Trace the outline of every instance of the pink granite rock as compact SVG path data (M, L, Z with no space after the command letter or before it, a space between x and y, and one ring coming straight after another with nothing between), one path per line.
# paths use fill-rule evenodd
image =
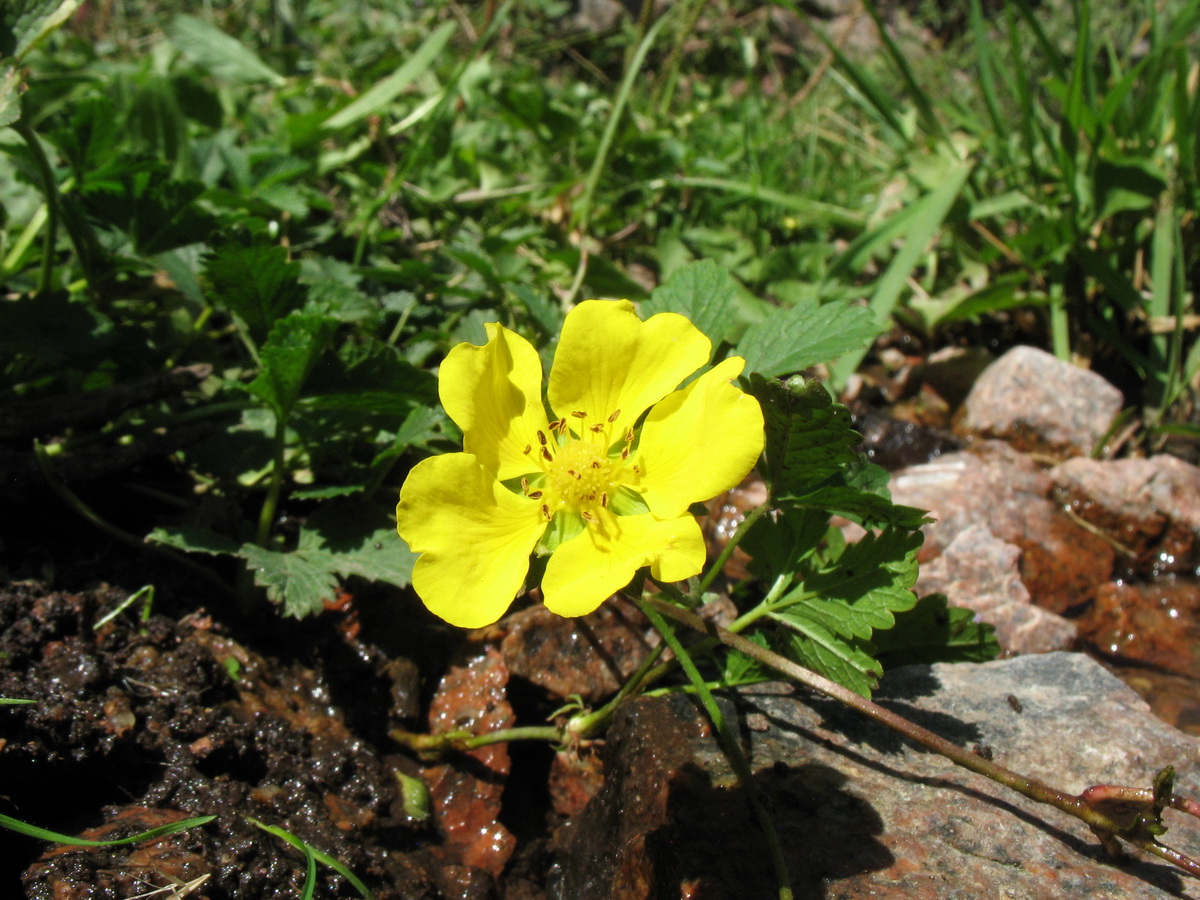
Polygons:
M1071 648L1076 636L1076 627L1070 622L1033 604L1019 574L1020 548L1000 540L984 525L971 525L959 533L939 557L921 568L916 588L919 594L939 592L946 595L950 604L974 610L980 619L993 625L1002 650L1012 653L1030 653Z
M1200 469L1173 456L1157 455L1147 459L1134 458L1111 461L1102 461L1080 458L1068 460L1049 472L1062 498L1079 517L1100 530L1113 541L1141 572L1153 574L1194 570L1200 559Z
M895 502L928 510L937 521L923 527L927 539L920 558L923 565L939 555L962 531L974 524L988 528L998 539L1021 548L1020 574L1035 604L1058 614L1092 600L1099 585L1110 580L1115 552L1109 542L1077 525L1049 497L1053 483L1031 458L999 442L985 442L970 452L950 453L930 463L901 470L892 476L891 491Z
M1007 352L979 376L964 402L955 429L964 435L1007 440L1019 449L1047 454L1060 458L1090 454L1110 428L1123 403L1121 392L1095 373L1059 360L1050 353L1028 346L1018 346Z

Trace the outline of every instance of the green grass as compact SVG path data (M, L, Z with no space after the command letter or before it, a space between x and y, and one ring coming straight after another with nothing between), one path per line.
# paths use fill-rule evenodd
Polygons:
M13 7L47 14L3 21L10 73L0 99L1 264L9 292L0 310L0 384L25 399L102 388L185 364L208 363L214 372L195 392L129 409L56 445L52 467L78 450L138 442L166 429L211 426L212 433L173 452L194 490L173 489L174 521L150 536L160 545L244 558L276 600L302 588L295 614L312 613L347 573L370 570L403 585L410 557L373 552L404 469L419 457L454 446L455 428L435 408L432 370L451 344L483 338L483 322L498 320L547 344L571 301L592 295L648 301L651 288L700 259L731 273L737 314L718 339L727 348L768 331L777 307L865 303L879 330L896 321L936 346L962 326L1026 309L1038 326L1028 334L1063 357L1090 360L1141 388L1130 400L1152 445L1173 430L1200 364L1191 326L1199 193L1196 4L1073 4L1071 21L1049 19L1017 0L986 14L979 0L965 6L942 50L866 8L880 35L880 52L863 56L837 43L790 46L769 15L731 3L682 5L659 20L623 21L604 34L564 28L565 3L491 3L465 13L451 5L309 2L290 18L240 5L153 5L134 18L119 3L97 4L71 18L24 0ZM299 508L320 525L288 538L275 532L281 512ZM837 386L863 357L860 349L824 360Z

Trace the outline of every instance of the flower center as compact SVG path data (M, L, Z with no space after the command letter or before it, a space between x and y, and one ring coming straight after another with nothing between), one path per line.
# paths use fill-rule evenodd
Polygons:
M546 485L550 492L557 495L563 505L570 506L583 513L598 505L607 506L609 494L618 486L613 477L612 466L600 445L587 441L570 439L554 453L554 460L548 464L546 472Z

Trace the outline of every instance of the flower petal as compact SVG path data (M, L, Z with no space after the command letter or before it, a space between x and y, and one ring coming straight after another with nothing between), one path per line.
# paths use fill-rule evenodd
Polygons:
M670 520L662 520L650 514L631 516L607 516L558 548L548 561L542 584L545 605L554 613L564 616L582 616L594 611L606 598L627 585L641 566L651 565L653 574L666 580L678 581L699 573L703 567L706 551L700 528L693 516L686 515Z
M524 452L538 429L546 430L547 418L541 398L542 367L537 352L528 341L497 323L487 323L488 342L482 346L462 343L452 348L440 368L438 378L440 399L449 416L463 431L465 452L474 454L483 465L496 472L500 481L528 474L537 469L536 462Z
M419 555L412 573L413 588L432 612L454 625L473 629L499 620L521 588L529 566L529 556L547 525L537 502L508 491L473 454L453 453L422 460L411 470L401 490L396 512L398 532Z
M730 383L744 367L744 360L733 356L697 378L685 388L667 396L650 411L640 431L640 441L632 462L642 473L634 483L652 512L663 519L681 515L692 502L705 501L738 484L756 463L764 445L764 426L761 408L757 400Z
M618 413L607 432L615 443L647 408L657 402L709 359L712 342L685 317L674 313L660 313L643 322L637 316L632 302L591 300L579 304L566 317L549 379L548 396L553 412L573 426L580 420L571 416L578 410L603 419Z

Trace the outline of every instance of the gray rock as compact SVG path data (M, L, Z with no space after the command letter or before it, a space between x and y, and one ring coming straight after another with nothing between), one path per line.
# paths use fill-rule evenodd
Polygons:
M1059 458L1090 454L1110 428L1123 403L1121 392L1095 373L1063 362L1050 354L1032 347L1018 346L1006 353L979 376L964 402L956 427L962 434L1007 440L1019 449L1049 454Z
M738 695L739 714L758 786L773 809L797 898L963 898L1087 898L1091 900L1158 900L1169 897L1200 898L1200 882L1150 856L1113 863L1081 822L957 767L833 701L784 694L768 685ZM774 896L768 856L743 794L691 700L678 696L637 700L618 715L605 749L608 778L599 796L558 835L558 882L550 896L586 900L674 897L751 898ZM909 667L889 673L880 696L887 706L958 743L994 754L996 761L1074 793L1099 782L1145 787L1162 766L1176 766L1180 793L1200 795L1200 743L1155 719L1130 689L1082 654L1053 653L976 665ZM1169 811L1166 843L1194 857L1200 856L1200 822Z
M939 557L921 569L916 588L918 594L939 592L946 595L950 605L974 610L980 619L993 625L1001 648L1011 653L1030 653L1071 648L1076 636L1075 625L1059 616L1032 604L1029 592L1021 580L1019 570L1020 548L997 538L985 525L971 525L959 533Z

